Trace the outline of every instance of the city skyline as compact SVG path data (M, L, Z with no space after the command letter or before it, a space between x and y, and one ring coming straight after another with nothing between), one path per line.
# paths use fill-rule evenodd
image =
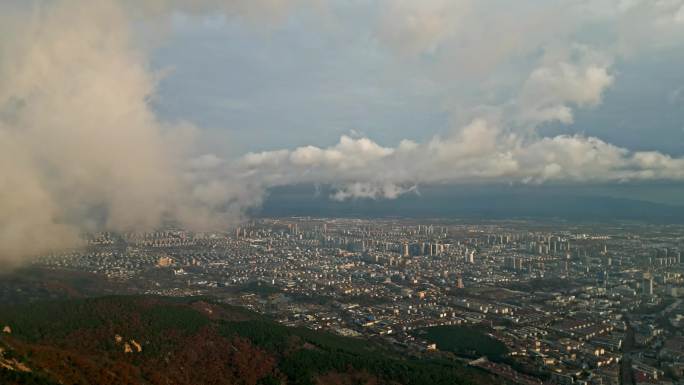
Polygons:
M297 383L304 378L321 379L339 371L324 364L331 348L340 354L345 373L366 372L360 383L388 380L409 384L461 383L465 376L474 384L514 383L518 384L665 385L681 383L684 339L681 334L684 304L684 261L682 257L682 226L629 223L576 223L568 221L411 219L401 218L369 219L318 217L279 217L254 219L228 232L195 233L177 229L143 232L84 234L86 247L43 255L15 274L0 278L0 299L11 309L28 302L39 308L52 305L44 299L58 297L58 320L43 319L35 309L29 325L50 323L48 330L75 330L86 336L103 327L80 322L125 307L137 317L149 319L150 306L166 306L167 322L153 317L148 327L125 333L118 315L111 315L108 324L117 325L112 345L106 345L112 359L124 359L168 346L144 335L167 325L185 325L202 314L221 321L221 327L233 327L247 342L268 350L279 369L271 373L283 383ZM291 371L287 352L298 338L288 343L285 353L277 350L279 334L287 331L308 342L322 356L307 358L304 372ZM0 342L27 338L26 319L0 307ZM404 374L388 371L395 353L416 366L441 359L439 369L426 381L419 366ZM0 349L0 364L15 371L49 367L50 362L40 357L18 360L4 357ZM186 379L151 360L142 370L183 383ZM223 338L204 334L201 345L179 342L181 348L207 352ZM86 373L87 367L78 362L68 366L72 371L51 370L50 378L67 378L75 373ZM361 341L376 346L373 359L355 361ZM206 357L189 365L190 372L222 359ZM267 376L261 369L242 367L240 377ZM128 374L115 368L107 374L122 379ZM96 337L90 355L103 354ZM191 381L203 382L208 372L199 371ZM93 305L95 313L84 312L81 300ZM175 366L176 355L167 352L167 365ZM266 317L235 324L248 315ZM469 368L479 368L480 377L469 375ZM58 345L69 353L69 342ZM330 345L331 339L345 344ZM227 385L233 377L222 377Z

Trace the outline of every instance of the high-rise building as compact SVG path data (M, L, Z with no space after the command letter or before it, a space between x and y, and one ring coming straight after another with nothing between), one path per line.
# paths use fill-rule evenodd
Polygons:
M652 276L648 275L644 277L642 283L642 290L645 295L653 296L654 292L653 284L653 280Z
M473 264L474 262L474 258L475 250L469 251L467 247L464 254L464 259L465 263Z
M515 269L516 265L516 257L512 256L510 257L506 257L505 262L506 269L507 268L513 270Z

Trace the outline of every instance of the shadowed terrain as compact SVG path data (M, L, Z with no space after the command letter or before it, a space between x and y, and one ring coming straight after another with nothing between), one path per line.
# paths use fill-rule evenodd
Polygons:
M0 384L101 384L106 383L129 384L422 384L468 384L491 383L492 379L478 371L439 357L406 358L379 344L300 328L288 328L247 310L217 303L201 298L171 298L147 296L110 296L97 298L58 300L0 308L0 325L7 328L0 338L2 357L0 368Z

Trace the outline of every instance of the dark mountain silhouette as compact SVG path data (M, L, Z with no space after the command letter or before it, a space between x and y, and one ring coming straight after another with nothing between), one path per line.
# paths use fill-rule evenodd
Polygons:
M543 188L500 186L475 187L435 186L419 188L420 194L409 193L396 199L352 199L339 202L330 199L332 188L299 185L273 189L261 208L253 214L263 216L361 217L446 218L481 219L510 219L519 218L542 219L558 219L578 221L639 221L659 223L684 223L684 206L669 205L645 201L579 193L559 187Z

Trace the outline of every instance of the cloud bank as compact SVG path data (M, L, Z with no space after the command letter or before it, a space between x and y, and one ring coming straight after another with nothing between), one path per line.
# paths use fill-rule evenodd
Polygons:
M333 199L366 198L394 198L413 189L420 184L471 183L505 182L510 183L594 183L657 180L684 180L684 159L676 158L657 152L634 152L612 145L594 137L574 136L561 136L541 138L527 137L511 133L492 123L478 119L447 138L436 137L425 143L405 141L392 148L383 147L366 138L354 139L343 135L337 145L326 148L308 146L290 150L274 151L248 154L243 159L243 166L252 172L251 177L270 186L300 183L326 183L338 187Z
M244 185L219 183L217 177L196 172L187 160L193 155L192 140L195 128L182 124L169 125L160 121L150 107L159 75L149 70L145 53L133 43L130 11L113 1L67 1L45 3L8 5L0 18L0 265L55 248L78 245L80 232L97 229L122 230L152 230L163 224L175 223L192 228L219 228L239 219L243 205L258 203L259 194L244 193Z

